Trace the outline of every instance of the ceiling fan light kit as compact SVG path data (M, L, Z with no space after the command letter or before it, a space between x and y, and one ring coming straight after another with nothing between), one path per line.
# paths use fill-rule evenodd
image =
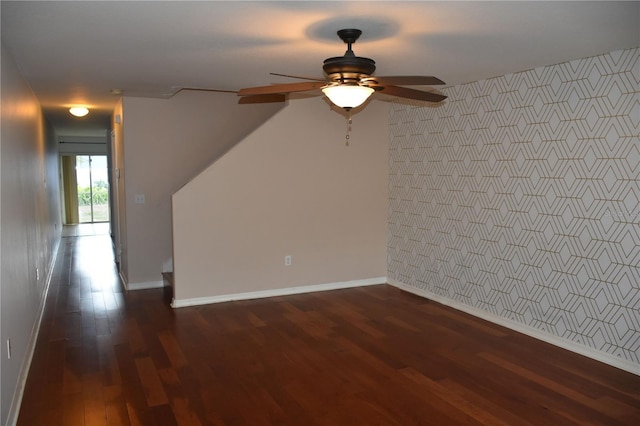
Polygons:
M346 110L358 107L364 103L374 91L372 88L364 86L339 84L340 85L334 85L323 88L322 91L329 99L333 104Z
M436 85L445 84L442 80L431 76L398 76L378 77L373 75L376 69L375 61L369 58L359 57L352 51L352 46L363 32L357 29L342 29L337 32L338 36L347 44L347 50L343 56L325 59L323 64L324 78L288 76L295 78L312 81L300 83L290 83L241 89L237 94L242 97L240 103L270 102L266 97L275 94L285 95L291 93L321 89L333 104L348 111L353 108L361 106L375 92L379 91L385 94L408 99L431 102L441 102L446 96L436 93L401 87L407 85Z

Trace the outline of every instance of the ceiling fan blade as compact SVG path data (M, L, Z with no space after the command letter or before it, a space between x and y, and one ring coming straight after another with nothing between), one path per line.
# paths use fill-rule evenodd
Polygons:
M393 95L394 96L411 99L423 101L434 102L438 102L442 101L448 97L446 96L431 92L421 91L413 89L402 87L390 85L388 86L375 86L380 88L383 94Z
M262 95L254 95L244 96L239 99L239 104L247 104L266 103L281 102L285 102L286 98L285 94L264 94Z
M270 73L270 75L278 76L283 77L299 79L315 81L326 82L326 79L317 77L300 76L290 75L278 73Z
M372 79L382 85L443 85L446 83L436 77L430 76L375 76Z
M283 94L295 92L300 92L318 89L323 87L328 83L324 82L318 82L314 81L312 82L277 84L266 86L252 87L239 90L238 95L240 96L272 94Z

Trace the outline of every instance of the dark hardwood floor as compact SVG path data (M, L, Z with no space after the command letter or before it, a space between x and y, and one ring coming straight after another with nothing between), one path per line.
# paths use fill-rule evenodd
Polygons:
M640 377L566 351L388 286L379 286L219 304L173 310L168 305L166 290L158 289L125 293L120 289L107 236L63 238L48 295L44 317L24 395L19 420L20 425L522 425L640 425Z

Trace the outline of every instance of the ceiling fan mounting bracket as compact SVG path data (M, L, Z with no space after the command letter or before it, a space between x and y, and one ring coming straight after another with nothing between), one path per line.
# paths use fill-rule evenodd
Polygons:
M344 29L337 31L337 33L341 40L350 45L350 44L355 43L362 33L362 31L358 29Z

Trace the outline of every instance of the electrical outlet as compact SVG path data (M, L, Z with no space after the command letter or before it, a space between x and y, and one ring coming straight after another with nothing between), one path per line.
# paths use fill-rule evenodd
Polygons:
M143 194L135 194L134 198L134 202L137 204L144 204L145 202L145 195Z
M11 359L11 344L10 339L7 339L7 359Z
M36 273L36 280L39 281L40 277L39 269L37 266L35 271Z
M291 266L292 264L292 256L288 255L284 258L285 267L286 266Z

